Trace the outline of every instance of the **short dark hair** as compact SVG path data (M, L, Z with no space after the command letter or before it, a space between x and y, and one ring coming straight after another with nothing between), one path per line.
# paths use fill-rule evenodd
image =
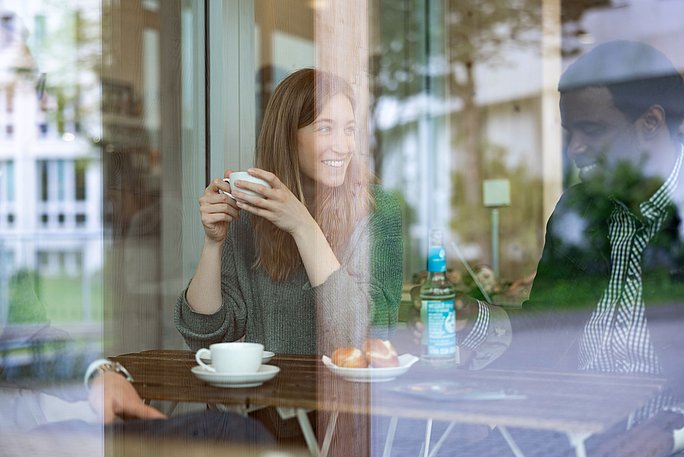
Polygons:
M601 44L579 58L562 74L558 87L560 94L587 87L606 87L612 95L614 106L634 121L653 105L660 105L665 112L667 125L673 139L677 139L679 129L684 119L684 80L671 62L663 53L649 45L637 42L620 40Z

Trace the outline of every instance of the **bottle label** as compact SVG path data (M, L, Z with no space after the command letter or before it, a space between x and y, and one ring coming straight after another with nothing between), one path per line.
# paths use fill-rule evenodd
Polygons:
M453 356L457 350L454 299L449 300L423 300L422 305L426 311L425 320L426 318L425 333L427 355L434 356Z

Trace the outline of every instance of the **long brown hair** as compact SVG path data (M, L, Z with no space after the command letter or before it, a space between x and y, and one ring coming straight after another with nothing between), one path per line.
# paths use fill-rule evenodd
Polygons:
M359 156L358 151L354 151L342 185L338 187L329 187L317 184L314 202L307 202L304 196L297 139L297 130L313 123L329 100L338 93L346 96L355 108L355 102L351 86L340 77L320 70L302 69L291 74L278 85L267 105L256 148L256 166L274 173L310 210L336 255L340 255L347 244L356 223L366 215L372 206L371 193L368 188L370 176L367 166ZM301 265L301 258L291 234L281 230L269 221L260 217L252 217L254 227L257 255L254 267L262 266L274 281L286 280L293 271Z

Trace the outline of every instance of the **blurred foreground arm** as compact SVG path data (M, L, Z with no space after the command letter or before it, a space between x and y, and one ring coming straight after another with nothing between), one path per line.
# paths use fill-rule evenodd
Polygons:
M92 377L87 373L86 381L92 380L89 386L89 400L91 407L98 415L104 424L112 423L118 417L125 419L135 418L140 419L166 419L165 415L156 409L145 404L132 385L124 375L115 371L105 371Z

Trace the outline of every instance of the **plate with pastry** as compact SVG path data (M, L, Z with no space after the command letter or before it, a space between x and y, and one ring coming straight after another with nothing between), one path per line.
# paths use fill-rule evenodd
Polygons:
M390 381L407 372L412 365L419 360L416 356L409 354L397 355L396 351L390 342L377 339L369 339L364 342L361 348L351 347L342 347L334 351L331 357L323 355L322 362L330 371L346 380L354 382L383 382Z

